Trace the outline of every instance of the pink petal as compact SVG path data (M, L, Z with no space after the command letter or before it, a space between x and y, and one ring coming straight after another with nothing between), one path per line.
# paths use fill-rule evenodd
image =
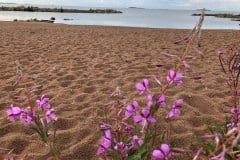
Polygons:
M152 156L158 160L162 160L164 157L163 153L159 150L155 150L152 152Z
M142 83L137 83L136 86L137 91L138 90L140 95L143 94L146 89L145 88Z
M156 121L156 119L152 117L148 117L147 120L148 122L155 123Z
M149 110L144 108L143 110L142 108L142 112L140 113L142 113L144 118L148 117L150 113L150 111Z
M134 115L134 120L136 123L140 123L142 121L142 117L140 115L136 115L135 117Z

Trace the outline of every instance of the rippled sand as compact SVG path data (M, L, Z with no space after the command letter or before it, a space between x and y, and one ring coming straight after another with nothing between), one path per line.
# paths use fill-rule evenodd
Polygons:
M173 42L187 34L188 30L152 29L131 28L123 27L79 26L73 26L53 24L0 22L0 29L0 138L0 147L7 148L16 148L13 153L19 157L27 154L28 159L51 159L46 149L40 142L37 135L30 130L23 128L20 122L10 123L4 110L12 103L20 106L26 104L13 98L20 93L21 84L17 90L12 85L16 78L16 68L15 61L18 60L23 66L23 71L35 77L34 83L42 86L34 95L34 99L43 94L51 97L51 104L55 107L59 120L56 124L60 136L61 160L77 160L96 159L96 148L101 135L98 129L98 121L103 115L104 105L110 100L109 96L118 85L129 102L136 96L135 83L154 74L164 82L166 73L170 67L160 68L155 65L162 64L174 64L175 59L165 57L163 53L171 53L179 55L184 51L184 45L175 45ZM185 79L183 87L176 87L167 91L168 105L176 98L184 98L184 103L182 115L174 124L174 132L178 143L182 147L195 149L195 144L190 139L203 134L209 124L213 124L224 118L228 108L225 104L230 97L227 95L226 80L219 66L216 51L224 48L232 42L237 42L240 36L240 32L223 30L213 31L204 30L201 49L205 56L203 60L193 51L189 54L194 57L188 61L191 66L191 71L184 71L184 76L199 76L203 78L197 81ZM158 86L151 81L154 92L158 93ZM26 82L30 85L34 82Z

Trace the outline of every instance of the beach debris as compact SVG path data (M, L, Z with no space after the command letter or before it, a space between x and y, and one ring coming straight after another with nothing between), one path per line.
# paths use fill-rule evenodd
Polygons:
M57 19L55 17L51 17L50 20L55 21Z
M64 18L63 20L68 21L73 20L73 19Z

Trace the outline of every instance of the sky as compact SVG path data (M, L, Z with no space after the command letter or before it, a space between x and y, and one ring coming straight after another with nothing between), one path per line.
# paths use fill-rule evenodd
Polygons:
M205 8L213 10L234 11L239 11L240 13L240 0L37 0L39 1L33 0L0 0L0 2L7 3L18 3L37 4L52 5L56 5L65 6L63 5L72 6L93 7L108 7L117 8L136 7L146 8L159 9L196 9Z

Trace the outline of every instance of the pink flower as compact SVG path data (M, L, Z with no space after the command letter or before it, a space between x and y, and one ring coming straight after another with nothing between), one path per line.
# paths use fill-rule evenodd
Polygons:
M129 149L127 145L122 142L118 142L114 147L115 150L117 150L125 152ZM124 157L125 157L125 156L124 155Z
M136 113L138 106L138 102L137 101L133 101L133 104L131 105L127 105L125 113L125 116L128 118L136 114Z
M166 105L166 101L165 96L166 95L162 94L157 98L157 102L161 107L165 107Z
M100 146L98 147L97 154L100 155L101 155L111 147L111 140L110 140L105 137L101 140Z
M97 154L100 155L101 155L111 147L112 142L111 139L112 141L111 131L110 130L106 130L105 133L104 139L103 137L100 143L100 146L98 147Z
M49 103L49 98L46 98L45 95L42 95L40 99L36 100L37 106L38 104L38 108L42 110L46 110L51 108L51 105Z
M13 122L19 119L22 111L21 110L19 107L15 106L12 104L11 105L9 109L6 110L8 111L6 111L9 117L11 122Z
M140 83L138 83L136 84L136 88L141 96L143 94L147 91L148 91L149 87L149 83L147 79L143 79L144 80Z
M223 55L223 51L219 50L217 53L219 57L220 56Z
M32 121L33 121L35 116L35 112L31 113L27 110L25 109L23 110L22 111L20 117L20 119L24 125L25 126L26 126L30 125Z
M142 130L141 131L143 132L145 127L148 122L153 123L157 122L155 121L157 120L150 115L150 111L147 109L143 108L140 115L138 115L134 116L134 121L137 123L141 123L142 127Z
M182 78L183 80L183 74L178 72L174 73L176 72L174 70L170 70L166 78L168 83L172 84L173 82L177 84L177 85L181 85L183 83Z
M116 151L121 153L120 158L122 160L126 160L127 156L128 156L127 152L129 149L127 145L125 144L123 143L125 142L117 142L115 146L114 145L114 150L116 150Z
M104 154L105 150L106 149L101 146L99 146L97 150L97 155L101 156L102 155Z
M168 144L162 144L160 149L156 150L155 149L152 153L152 157L153 156L155 160L170 160L171 158L171 152L170 148Z
M125 130L127 133L131 133L133 131L134 127L132 125L126 124L125 125Z
M110 140L112 139L111 132L110 130L106 130L105 133L105 137Z
M169 113L168 114L168 118L171 119L178 117L181 113L181 112L180 108L183 103L183 100L181 99L177 99L179 100L176 100L173 104Z
M138 138L137 134L136 136L135 134L132 138L131 142L131 146L133 150L138 150L144 142L142 139Z
M55 113L54 109L49 109L48 111L47 109L46 115L46 119L47 123L50 123L52 121L56 121L57 119L57 117Z
M153 98L151 94L148 94L147 98L148 102L148 104L147 102L148 107L152 107L153 105Z

